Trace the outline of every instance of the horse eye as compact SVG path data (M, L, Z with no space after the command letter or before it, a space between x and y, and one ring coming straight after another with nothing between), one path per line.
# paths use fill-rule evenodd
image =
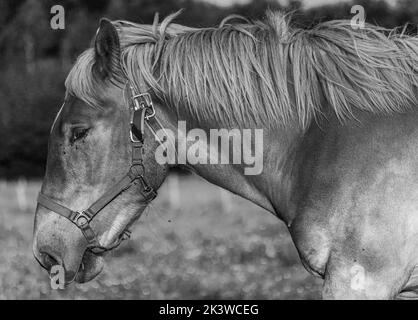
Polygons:
M86 136L89 130L90 129L84 128L74 128L72 132L71 141L72 143Z

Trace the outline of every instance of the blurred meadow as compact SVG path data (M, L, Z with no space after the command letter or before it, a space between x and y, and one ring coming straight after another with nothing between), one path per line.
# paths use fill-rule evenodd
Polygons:
M315 299L319 298L322 280L313 277L303 268L285 225L269 213L246 201L216 187L194 176L180 176L172 175L160 190L158 198L135 225L131 239L106 256L106 267L98 278L87 284L74 284L63 290L51 290L48 275L33 258L31 246L35 201L41 182L20 180L13 182L0 182L0 299Z
M264 0L230 1L230 6L218 6L219 1L177 0L100 0L0 0L0 119L0 229L0 299L108 299L112 298L137 299L315 299L320 297L321 280L309 275L303 268L285 225L272 215L242 199L234 196L193 176L172 176L163 187L158 198L135 226L132 239L107 256L107 264L103 273L91 283L72 286L64 290L52 290L47 276L32 256L32 231L36 198L44 172L50 127L64 97L64 80L78 55L88 47L96 31L100 17L123 19L141 23L152 23L156 12L162 17L181 9L185 9L176 22L190 26L201 27L218 25L229 14L238 14L254 19L263 18L267 8L291 13L291 24L303 28L310 27L321 21L352 17L351 8L354 4L364 6L367 22L390 28L406 25L404 32L416 34L418 21L418 0L368 0L334 1L327 5L305 6L311 0ZM52 6L58 4L65 7L65 30L52 30L50 24Z

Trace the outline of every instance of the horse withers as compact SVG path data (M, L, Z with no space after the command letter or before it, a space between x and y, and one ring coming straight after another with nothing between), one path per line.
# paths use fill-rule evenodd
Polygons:
M174 15L167 17L161 24L141 25L128 22L102 20L93 47L84 52L73 67L66 81L67 94L63 105L52 127L46 172L35 220L33 249L36 258L48 271L55 263L64 266L67 283L89 281L99 274L103 266L103 253L119 244L126 232L147 206L149 190L157 190L164 180L171 164L159 162L155 154L163 142L156 131L160 128L174 133L174 145L192 146L185 132L179 132L178 124L182 122L209 135L212 129L263 129L262 170L256 174L246 174L245 161L235 161L231 164L189 161L182 164L208 180L259 205L286 222L305 268L324 279L323 298L377 298L416 297L416 267L418 260L418 130L417 95L418 38L390 32L368 25L364 29L352 30L349 21L324 22L309 30L291 28L285 16L270 12L264 22L231 24L227 19L217 28L194 29L172 23ZM204 156L210 159L219 157L213 147ZM246 145L240 139L243 149L254 147L254 142Z

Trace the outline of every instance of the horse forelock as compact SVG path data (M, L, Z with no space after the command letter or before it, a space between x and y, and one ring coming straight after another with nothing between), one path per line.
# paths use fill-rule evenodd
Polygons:
M93 69L95 60L94 55L94 50L91 48L81 54L72 68L65 82L65 86L67 91L67 95L72 95L82 100L92 107L101 107L103 99L103 94L105 87L104 83L98 78Z
M418 37L408 36L369 25L359 30L353 29L349 21L324 22L308 30L291 27L285 14L268 12L266 20L248 23L231 24L229 20L224 20L218 28L188 28L172 22L178 13L168 17L160 23L156 20L153 25L142 25L124 21L113 21L118 31L121 45L121 65L124 75L142 91L152 91L165 102L176 110L186 112L198 120L216 120L221 123L236 123L242 125L285 125L295 118L304 129L322 112L324 101L341 121L354 118L356 109L378 113L403 112L416 102L418 55ZM95 56L90 48L79 59L67 79L67 86L90 102L95 104L100 98L100 84L91 72Z

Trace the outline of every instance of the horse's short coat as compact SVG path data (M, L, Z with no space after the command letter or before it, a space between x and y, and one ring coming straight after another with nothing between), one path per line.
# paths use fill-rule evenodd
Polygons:
M323 294L325 298L375 298L414 297L413 287L418 284L413 271L418 262L418 127L417 98L418 38L384 30L368 25L363 30L353 30L347 21L324 22L309 30L292 28L281 13L269 13L265 22L231 24L227 19L219 28L193 29L171 23L174 15L152 25L140 25L124 21L103 21L96 37L95 47L82 54L67 78L67 99L85 105L89 133L84 144L69 145L66 141L73 124L68 109L57 120L66 130L52 131L47 170L42 192L78 209L107 187L122 171L129 158L126 139L128 112L125 87L128 80L142 92L149 91L154 97L157 115L163 124L175 132L177 121L184 120L195 128L264 128L264 170L259 176L245 176L240 165L188 165L190 169L210 181L258 204L285 221L306 268L325 279ZM72 273L68 280L86 281L101 271L96 257L83 257L85 247L78 232L50 212L38 208L34 244L35 255L47 269L50 264L44 255L52 256ZM135 194L129 194L118 199L110 210L104 210L97 224L98 232L105 245L138 216L135 212L144 210L135 201ZM151 155L157 144L148 137L145 167L156 188L164 181L166 170L156 164ZM77 269L81 261L90 268Z

